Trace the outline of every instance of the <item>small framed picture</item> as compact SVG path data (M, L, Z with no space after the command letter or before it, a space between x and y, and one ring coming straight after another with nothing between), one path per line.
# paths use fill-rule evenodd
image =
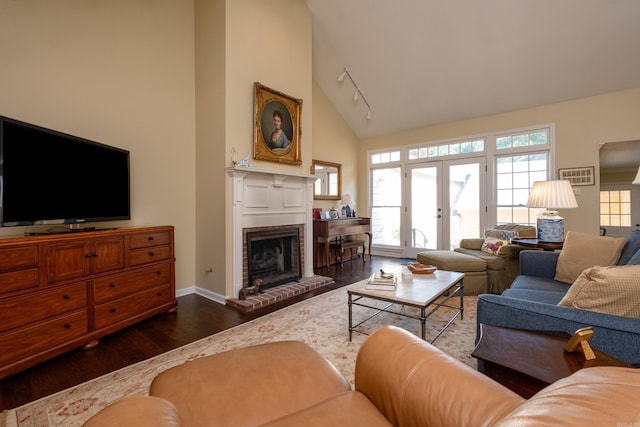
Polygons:
M254 86L254 159L300 165L301 163L300 132L301 110L302 101L256 82Z
M561 180L568 180L572 186L582 186L595 185L595 170L594 166L586 166L588 167L567 168L558 170L559 178Z

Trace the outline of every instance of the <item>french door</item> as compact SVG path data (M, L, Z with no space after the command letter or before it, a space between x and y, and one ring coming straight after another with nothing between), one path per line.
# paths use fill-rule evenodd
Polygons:
M372 215L373 243L378 253L414 258L416 254L426 249L450 249L457 247L461 238L472 237L481 237L486 217L486 158L474 158L413 164L404 167L396 167L372 170Z

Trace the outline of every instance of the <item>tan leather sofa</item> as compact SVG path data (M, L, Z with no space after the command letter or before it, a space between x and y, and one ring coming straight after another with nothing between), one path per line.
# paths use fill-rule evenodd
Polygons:
M373 333L361 347L357 356L354 391L333 366L304 344L297 342L280 342L248 347L197 359L161 373L152 383L149 396L128 397L104 409L89 420L85 426L273 426L471 426L606 425L610 426L635 425L640 418L640 371L630 368L602 367L586 368L546 388L527 401L489 378L406 331L388 325Z

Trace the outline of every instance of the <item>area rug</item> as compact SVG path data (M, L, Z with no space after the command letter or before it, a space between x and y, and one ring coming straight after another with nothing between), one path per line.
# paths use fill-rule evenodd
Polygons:
M343 287L298 303L262 317L106 375L12 410L4 411L0 416L0 424L9 427L81 426L88 418L109 404L125 396L147 394L151 380L160 372L170 367L204 356L239 347L273 341L288 340L300 340L305 342L334 364L353 385L356 353L367 335L354 333L351 343L348 337L347 287ZM477 363L470 355L474 347L476 308L476 297L465 296L464 319L457 318L434 344L454 357L475 368ZM396 325L416 334L420 334L420 321L393 314L383 313L369 320L361 326L362 331L369 333L386 324ZM454 310L443 306L427 320L427 340L430 341L435 334L449 319ZM356 322L367 317L372 311L362 307L353 306L353 315ZM398 306L393 308L401 312L414 310L408 307Z

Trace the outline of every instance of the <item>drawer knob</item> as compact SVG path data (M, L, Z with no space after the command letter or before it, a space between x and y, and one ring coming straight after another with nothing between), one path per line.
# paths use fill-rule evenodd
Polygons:
M108 285L112 288L115 288L116 287L116 283L115 282L112 282Z
M64 328L68 329L71 328L71 324L69 323L65 323L64 326Z
M65 294L64 297L64 299L69 300L71 299L71 295L69 294Z
M111 307L110 312L114 313L118 310L116 308L112 308Z
M29 330L30 331L25 331L25 335L26 337L30 337L31 335L31 331Z
M24 303L25 305L29 305L30 303L30 299L25 299Z
M162 271L157 271L156 274L158 275L162 275Z
M163 295L163 293L161 292L157 292L157 296L159 297Z
M148 239L149 241L153 241L154 239L153 235L152 237L151 235Z
M149 256L153 257L154 255L155 257L155 253L153 252L149 252Z
M89 253L85 254L85 258L97 257L98 255L98 253L96 252L92 253Z

